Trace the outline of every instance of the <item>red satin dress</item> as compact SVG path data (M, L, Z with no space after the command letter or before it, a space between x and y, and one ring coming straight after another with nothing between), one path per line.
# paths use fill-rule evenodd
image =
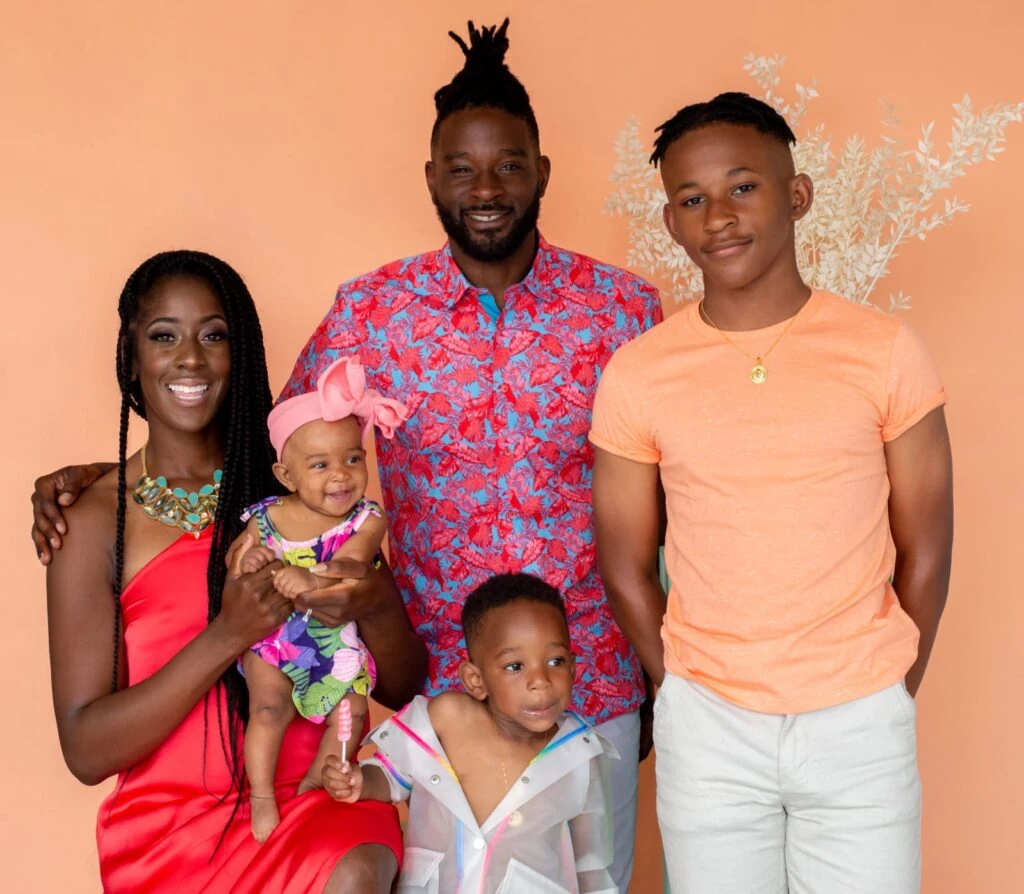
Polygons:
M402 841L397 812L392 805L368 800L352 805L335 802L321 790L295 797L296 789L317 750L323 728L297 718L286 732L277 768L276 791L282 820L262 847L251 835L249 806L245 799L232 819L238 793L231 788L230 767L222 742L215 691L199 703L151 756L120 775L115 789L101 806L97 823L97 838L103 891L113 894L170 892L194 894L319 894L340 858L352 847L367 843L385 844L401 861ZM211 528L198 539L186 534L152 560L131 581L122 596L129 680L134 685L155 673L206 626L207 602L206 572L211 536Z

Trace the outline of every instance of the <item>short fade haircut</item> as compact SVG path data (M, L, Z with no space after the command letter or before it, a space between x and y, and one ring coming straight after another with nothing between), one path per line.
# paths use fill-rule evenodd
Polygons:
M511 73L504 60L509 44L507 33L509 22L507 17L500 26L477 28L472 21L468 22L469 44L453 31L448 34L457 43L465 56L464 66L448 84L437 90L434 96L436 116L431 135L431 145L436 144L441 124L446 118L462 110L476 108L491 108L503 111L526 122L532 137L539 144L539 129L529 96L523 84Z
M781 114L767 103L741 92L728 92L717 95L710 101L686 106L658 127L650 163L657 167L672 144L687 133L714 124L729 124L750 127L789 146L796 144L795 135Z
M518 601L532 602L551 606L557 610L568 627L564 603L558 590L536 576L525 573L507 573L493 576L471 592L464 603L461 616L461 624L468 649L472 641L477 639L483 628L487 613Z

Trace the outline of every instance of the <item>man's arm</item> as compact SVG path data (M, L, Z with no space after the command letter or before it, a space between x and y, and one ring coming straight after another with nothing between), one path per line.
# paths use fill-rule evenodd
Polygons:
M637 653L645 670L655 684L660 686L665 675L663 648L660 632L666 604L658 573L658 558L660 523L658 466L625 459L595 447L593 491L598 561L614 617Z
M910 695L916 695L930 656L947 596L950 573L953 535L953 497L951 449L943 409L933 411L902 435L884 445L890 487L889 520L896 551L894 587L902 607L921 631L918 658L905 677Z
M310 569L318 578L339 581L332 585L303 594L295 603L299 612L312 608L314 616L329 626L339 626L353 620L358 623L360 635L373 657L377 667L378 677L373 693L374 700L396 711L422 691L427 672L427 649L412 628L389 566L384 562L379 569L351 559L339 559Z

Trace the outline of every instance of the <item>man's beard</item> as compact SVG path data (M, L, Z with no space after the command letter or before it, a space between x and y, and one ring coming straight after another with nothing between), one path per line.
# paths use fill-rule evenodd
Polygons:
M513 219L513 224L507 235L491 237L474 235L460 216L453 215L433 197L433 201L439 219L449 239L472 259L481 262L503 261L515 253L536 228L539 217L541 194L539 188L533 199L522 215ZM495 204L473 206L465 210L480 213L510 211L507 207Z

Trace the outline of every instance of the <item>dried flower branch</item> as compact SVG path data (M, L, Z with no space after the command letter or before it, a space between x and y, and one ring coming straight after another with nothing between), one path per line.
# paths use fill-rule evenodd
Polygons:
M1006 127L1024 119L1024 103L1003 103L977 113L967 95L953 106L952 134L944 155L935 146L934 121L923 126L915 148L906 147L898 136L900 121L893 106L883 101L883 132L876 147L869 149L861 135L850 136L837 155L822 124L806 130L793 151L797 168L812 176L817 197L810 213L796 227L799 266L806 282L864 304L874 304L871 297L901 245L912 239L924 240L929 232L948 223L971 206L954 196L942 198L953 182L967 173L967 169L1004 151ZM616 187L605 203L605 211L627 218L629 237L627 263L666 283L676 301L700 297L703 289L701 273L666 232L662 218L664 195L658 174L648 162L649 151L639 137L639 122L630 118L614 143L617 160L610 178ZM759 85L762 97L784 116L795 131L802 122L809 104L819 95L815 83L795 86L796 102L790 103L777 91L784 57L746 56L744 68ZM910 308L910 298L901 291L889 296L889 313Z

